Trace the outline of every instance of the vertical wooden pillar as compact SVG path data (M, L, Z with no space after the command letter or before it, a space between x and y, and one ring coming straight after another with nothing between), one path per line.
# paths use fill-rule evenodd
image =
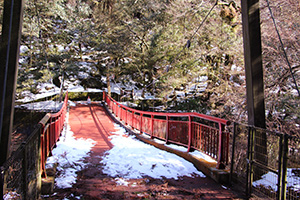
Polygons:
M243 35L244 41L244 52L245 64L246 78L247 96L248 118L248 124L251 125L262 128L266 128L265 117L264 90L263 76L262 55L261 34L260 23L259 0L241 0L242 10Z
M0 51L0 156L0 165L2 165L5 161L9 155L10 140L11 136L13 121L14 109L15 93L17 77L18 68L19 52L20 40L22 27L23 15L23 0L4 0L4 11L3 18L2 33Z
M265 114L264 91L262 56L261 31L260 22L259 0L241 0L242 12L243 35L244 43L244 54L246 78L247 98L248 120L248 125L258 127L265 129L266 127ZM249 189L246 193L251 194L253 180L253 173L257 179L265 173L265 171L258 167L254 167L253 161L259 162L261 165L268 166L267 147L267 138L266 131L256 131L256 129L251 129L253 136L253 141L250 145L251 153L249 169L247 172L250 173L249 182Z

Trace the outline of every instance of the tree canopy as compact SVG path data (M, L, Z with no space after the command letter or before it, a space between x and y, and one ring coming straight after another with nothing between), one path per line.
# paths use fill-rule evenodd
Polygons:
M134 89L134 91L142 91L142 98L145 93L150 93L160 100L163 110L195 111L241 122L247 122L245 80L240 1L219 1L217 6L215 0L119 0L55 0L49 1L43 0L25 1L22 41L17 93L17 98L22 98L25 90L38 93L38 84L43 83L53 83L59 86L64 81L89 87L104 89L112 83L122 85L123 89ZM296 87L292 79L291 72L286 63L266 2L261 0L261 17L266 105L266 114L269 128L295 134L299 133L300 125L299 97L296 92ZM299 58L299 29L300 25L299 12L299 2L295 0L274 0L271 5L292 69L295 79L299 80L300 63Z

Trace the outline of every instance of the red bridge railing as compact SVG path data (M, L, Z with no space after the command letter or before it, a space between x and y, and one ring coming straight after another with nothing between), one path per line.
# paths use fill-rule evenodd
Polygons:
M217 169L224 169L228 163L229 149L229 133L225 131L225 126L230 124L230 121L206 115L193 112L187 113L172 113L152 112L136 110L123 105L115 100L104 92L103 93L103 98L107 105L116 116L127 125L131 126L132 128L140 131L140 133L145 133L151 136L151 138L158 138L166 141L166 143L173 143L188 147L188 152L192 149L199 150L217 160Z
M68 97L68 93L66 93L65 97L64 102L59 112L53 114L49 113L45 115L43 119L38 123L42 125L41 132L41 157L42 173L42 177L46 176L45 166L47 158L51 153L52 149L55 147L56 143L58 140L63 129L64 124L67 110Z

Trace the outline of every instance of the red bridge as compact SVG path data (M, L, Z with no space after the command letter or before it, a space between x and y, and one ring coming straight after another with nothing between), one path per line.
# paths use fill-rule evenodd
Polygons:
M173 143L188 147L188 152L193 149L198 150L208 155L217 160L217 169L224 169L228 163L229 137L229 133L225 131L225 126L230 124L230 121L194 112L190 113L172 113L150 112L142 111L130 108L121 104L113 99L105 93L103 93L103 98L107 105L116 116L127 125L128 125L133 129L138 130L141 134L144 133L149 135L153 138L157 138L165 140L168 143Z
M97 167L104 152L113 147L109 139L110 133L114 130L112 120L118 120L130 132L140 139L160 148L181 156L193 163L196 168L216 180L222 182L228 182L228 178L238 180L246 190L246 194L251 192L250 189L254 188L253 184L254 164L258 165L253 152L257 141L254 140L254 135L258 132L267 132L269 138L273 139L275 144L280 144L274 152L279 154L279 170L271 167L265 174L272 172L273 180L270 184L285 182L284 176L287 176L288 157L291 163L297 163L297 155L293 156L288 148L298 140L289 136L235 123L229 128L230 122L226 120L193 112L189 113L170 113L141 111L122 105L103 92L103 106L97 103L73 107L70 109L69 124L76 138L89 138L98 142L91 151L90 157L86 160L92 167L80 171L81 177L70 191L75 191L93 196L100 195L99 188L105 187L107 191L113 188L117 190L115 182L107 182L108 179L99 178L99 171ZM62 132L68 107L68 95L66 94L61 110L54 114L46 114L34 131L6 161L1 167L0 187L4 189L0 194L15 190L24 199L37 199L40 195L41 177L47 178L45 165ZM185 181L185 189L190 185L189 190L198 191L197 195L201 193L213 193L213 195L203 199L235 199L237 195L224 189L210 179L193 178ZM189 152L197 150L216 160L216 162L208 164L192 156ZM154 139L163 140L166 144L171 143L186 147L187 152L178 151L158 142ZM298 195L297 191L290 189L289 195ZM128 189L123 188L119 195ZM281 189L273 194L280 194ZM172 183L179 185L181 181ZM147 192L153 189L147 187ZM207 191L203 191L204 184ZM229 161L229 148L231 157ZM298 180L296 176L291 178ZM265 180L263 175L260 179ZM260 165L260 170L264 167Z
M216 167L223 169L228 162L229 133L225 131L229 121L197 113L170 113L148 112L136 110L125 106L117 102L105 93L103 93L103 101L112 112L125 126L130 127L131 131L137 132L139 134L146 134L150 138L157 138L163 140L167 143L172 143L187 147L187 151L198 150L216 159L217 163ZM15 188L21 196L30 198L39 196L39 192L33 189L40 180L40 177L47 177L45 164L48 157L58 141L64 126L67 109L68 99L68 95L66 94L61 110L55 114L48 114L40 121L39 126L18 150L18 154L13 154L2 167L2 173L8 174L5 179L6 185L4 192L10 191L20 181L27 180L21 188ZM70 125L76 137L91 138L97 141L97 145L93 148L93 154L98 154L112 147L108 139L110 132L113 128L110 120L103 108L93 103L89 106L77 107L72 108L70 114ZM84 184L92 189L83 188L89 191L95 190L94 186L88 186L96 184L93 179ZM227 190L223 190L220 186L210 183L211 187L225 194ZM22 167L15 171L10 171L15 164L20 163ZM91 163L100 163L92 159L97 159L97 156L89 159ZM226 193L227 197L231 197L232 193ZM195 179L198 183L203 182ZM25 163L21 160L26 159ZM79 123L76 119L80 119ZM194 183L195 187L198 184ZM31 174L30 176L25 174Z

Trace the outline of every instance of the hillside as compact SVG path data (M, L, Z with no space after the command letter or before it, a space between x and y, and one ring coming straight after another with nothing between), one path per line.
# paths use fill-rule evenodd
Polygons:
M133 101L138 104L143 98L150 107L157 106L161 111L168 110L195 111L241 122L247 122L245 80L240 1L218 1L218 6L214 0L138 0L117 1L111 0L96 1L92 0L55 0L51 1L39 0L33 1L25 0L25 7L17 95L18 100L40 93L44 89L51 91L56 87L67 89L73 87L94 88L123 94L122 90L133 91L133 94L120 99ZM275 0L269 3L290 64L288 67L266 0L260 0L261 16L266 109L267 124L270 129L299 135L300 122L299 98L295 81L299 81L300 60L299 49L300 6L298 0ZM156 99L155 103L145 99Z

